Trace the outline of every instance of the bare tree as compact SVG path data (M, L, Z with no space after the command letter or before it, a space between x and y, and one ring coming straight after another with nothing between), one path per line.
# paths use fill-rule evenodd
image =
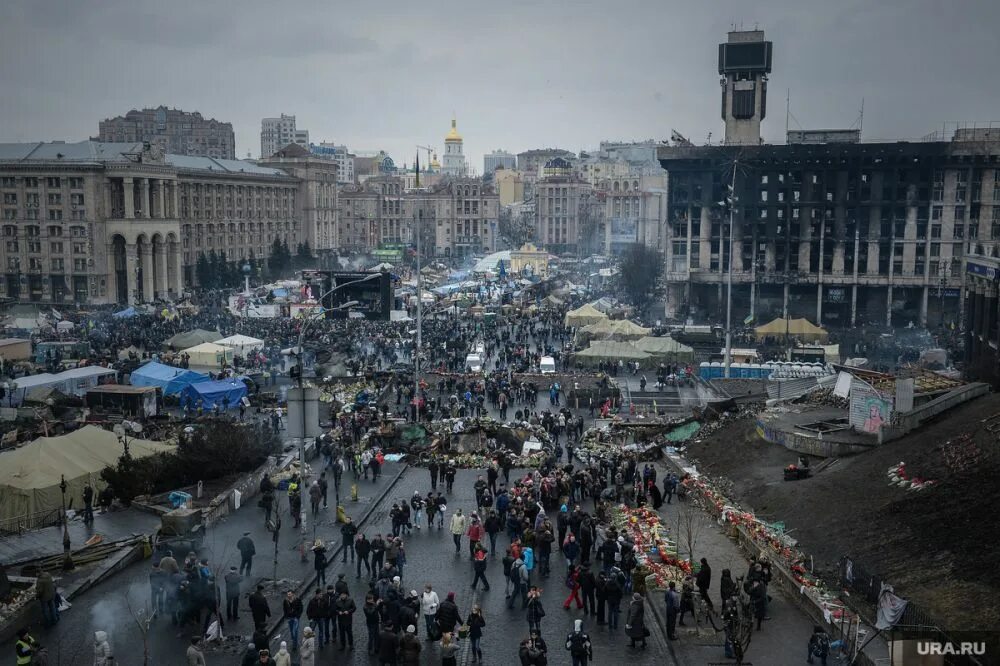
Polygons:
M692 564L696 561L695 554L697 545L706 527L704 515L698 507L690 505L682 505L678 513L678 556L682 555L682 546Z
M149 666L150 662L149 645L148 635L150 626L154 617L154 612L146 606L134 608L130 599L129 590L125 590L124 597L126 606L142 637L143 647L143 666Z

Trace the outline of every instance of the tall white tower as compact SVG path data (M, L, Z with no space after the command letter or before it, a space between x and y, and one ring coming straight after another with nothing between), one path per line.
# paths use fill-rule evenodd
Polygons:
M764 30L734 31L728 33L728 42L719 45L719 62L718 71L721 76L720 84L722 88L722 118L725 122L725 144L756 145L761 142L760 125L766 114L767 77L771 71L772 57L772 43L764 40Z
M445 152L443 156L442 173L446 175L459 177L467 175L467 167L465 157L463 153L463 140L461 136L457 131L455 117L451 122L451 128L445 139Z

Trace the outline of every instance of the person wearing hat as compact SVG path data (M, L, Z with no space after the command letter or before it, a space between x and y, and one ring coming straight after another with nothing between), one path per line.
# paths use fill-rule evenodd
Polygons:
M547 646L544 640L541 638L540 631L536 629L532 629L529 633L529 637L521 641L519 648L519 655L522 666L545 666L547 663Z
M400 645L400 638L389 623L382 625L381 629L378 635L378 646L377 653L380 666L396 666L397 662L397 655Z
M187 649L186 656L188 666L206 666L204 655L200 647L201 636L193 636L190 640L190 644Z
M241 556L241 561L239 569L239 573L250 577L251 573L253 556L256 554L254 541L250 537L250 532L246 531L236 544Z
M419 666L420 662L420 653L422 649L422 645L415 635L416 631L415 626L411 624L406 627L405 633L400 641L399 648L400 662L402 666Z
M259 659L259 653L254 642L249 643L245 652L242 658L240 666L257 666Z
M592 647L589 635L584 632L582 628L583 621L580 619L574 620L574 631L567 635L566 644L566 649L570 652L573 666L585 666L592 658Z
M238 606L241 584L243 580L243 576L239 574L236 566L231 566L224 577L226 593L226 617L230 620L238 620Z
M17 640L15 644L15 654L17 666L25 666L32 663L35 653L40 647L36 640L30 635L27 628L23 627L17 631Z
M300 646L299 655L299 666L315 666L316 640L313 629L309 626L306 626L303 631L303 639Z

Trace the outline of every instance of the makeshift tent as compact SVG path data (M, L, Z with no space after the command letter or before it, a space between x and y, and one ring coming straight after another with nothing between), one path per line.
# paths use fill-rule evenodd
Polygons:
M662 337L652 337L646 336L632 343L636 348L655 357L664 358L691 363L694 359L694 352L692 347L683 344L668 336Z
M48 328L47 324L34 318L20 317L14 317L5 324L6 329L16 330L35 331L39 330L43 328Z
M627 342L601 340L592 342L590 347L575 354L577 360L586 364L595 364L602 360L621 361L645 361L651 359L650 355L637 349L631 344Z
M642 327L628 320L610 320L606 319L597 323L586 326L580 332L591 338L602 339L618 339L622 340L631 339L637 339L647 336L651 333L651 329Z
M243 381L234 379L229 380L200 382L186 386L181 392L181 403L196 408L199 404L206 410L212 410L217 403L221 409L232 409L237 408L241 399L248 394L246 385Z
M543 307L558 308L563 304L563 301L554 295L550 295L543 299L542 302Z
M73 330L74 326L73 322L67 320L63 320L58 322L56 326L57 331L62 332L68 332Z
M577 309L571 311L566 314L564 322L567 327L581 327L597 323L606 320L607 316L589 304L587 304Z
M189 359L189 365L201 367L222 367L223 364L232 364L234 356L233 348L207 342L183 350L184 354L188 355Z
M89 482L99 489L104 485L99 473L108 466L116 464L123 451L123 445L113 433L94 426L86 426L65 436L41 438L17 449L3 454L3 463L0 467L0 520L8 521L20 517L58 510L61 506L62 496L59 486L61 479L65 477L67 502L77 510L82 509L82 496L84 484ZM129 437L128 443L131 456L137 458L173 451L174 446Z
M209 377L204 374L155 362L151 362L142 366L131 373L130 383L134 386L153 386L161 388L163 395L171 395L181 392L188 384L209 381Z
M215 344L233 348L235 352L244 357L252 352L263 348L264 344L263 340L241 334L237 334L215 341Z
M803 318L787 320L779 317L755 329L756 336L758 340L768 337L778 337L786 334L808 342L826 342L828 337L827 331Z
M113 317L119 319L136 317L138 313L135 308L131 306L123 310L113 313Z
M22 402L29 391L41 387L53 387L67 395L83 396L89 388L97 385L102 377L113 376L117 374L115 370L97 366L85 366L54 374L44 373L18 378L15 382L15 388L10 391L10 406L17 406Z
M212 331L201 329L193 329L195 330L177 334L167 339L164 343L164 347L175 349L175 350L184 349L208 342L215 342L223 337L218 331Z
M387 262L383 262L376 265L369 269L369 271L376 272L386 270L384 271L389 271L393 269L393 265Z

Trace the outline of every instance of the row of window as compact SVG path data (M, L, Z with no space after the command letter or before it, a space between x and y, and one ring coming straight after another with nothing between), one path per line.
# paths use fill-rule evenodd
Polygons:
M56 189L61 188L65 183L71 189L82 189L84 185L84 178L80 177L70 177L66 178L56 177L49 177L45 178L31 177L18 178L13 176L2 176L0 179L0 188L16 188L20 179L26 189L38 189L41 181L43 181L48 189Z
M8 271L19 271L25 268L30 271L40 271L44 270L45 263L40 257L29 257L26 267L22 265L18 257L8 257L6 264ZM48 262L49 271L61 273L65 271L67 264L63 258L51 258ZM74 272L80 273L84 273L88 271L88 260L85 258L75 258L71 264Z

